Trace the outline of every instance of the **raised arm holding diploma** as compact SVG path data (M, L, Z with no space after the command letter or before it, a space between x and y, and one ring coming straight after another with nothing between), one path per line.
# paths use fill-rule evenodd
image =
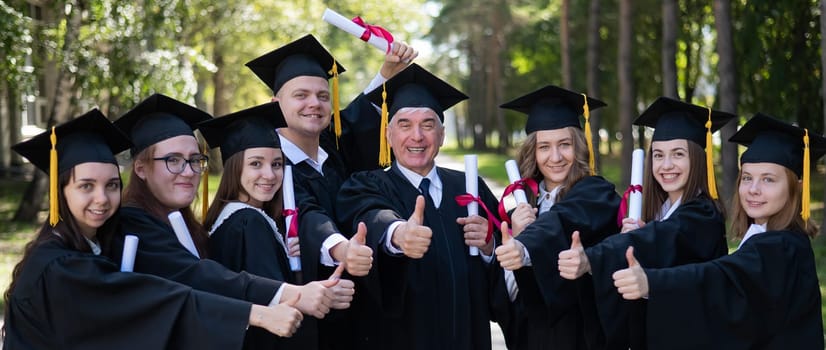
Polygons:
M326 8L322 16L323 20L357 37L385 53L389 52L392 46L394 40L392 34L386 30L380 27L371 25L365 23L358 17L351 20L328 8Z

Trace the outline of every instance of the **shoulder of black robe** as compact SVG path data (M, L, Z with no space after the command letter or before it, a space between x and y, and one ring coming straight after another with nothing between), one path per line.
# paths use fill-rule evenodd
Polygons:
M260 305L268 305L283 282L260 277L243 272L235 273L211 259L199 259L189 253L178 241L170 225L155 218L142 209L133 207L123 207L120 211L120 222L123 233L137 235L139 240L135 262L134 271L156 275L184 284L196 289L238 299L247 300Z
M820 291L810 239L801 233L789 231L770 231L750 237L735 253L708 262L661 269L646 269L650 290L648 304L648 339L650 348L691 349L715 347L730 349L824 349Z
M635 255L642 266L653 267L668 267L710 260L728 253L725 238L725 223L724 219L712 200L706 197L701 197L680 205L667 220L651 222L638 229L609 237L598 244L585 249L589 260L597 309L607 336L611 339L625 336L624 332L629 321L629 314L632 303L626 302L617 292L611 275L616 271L627 267L625 252L629 246L635 246Z
M23 266L15 288L11 293L5 325L4 349L224 349L241 347L249 317L251 303L196 291L186 286L151 275L118 272L116 265L105 257L69 250L60 240L54 239L41 244L33 250L27 263Z
M560 277L558 267L558 253L571 247L571 234L575 231L579 231L582 242L587 247L619 231L616 221L620 198L614 190L614 185L599 176L588 176L575 183L563 198L552 206L549 211L543 213L516 238L524 244L530 255L534 274L547 307L562 311L576 304L576 285Z
M259 211L249 208L244 208L234 212L214 231L209 240L210 252L210 258L220 263L231 270L237 272L244 271L259 276L279 281L294 282L285 251L283 247L275 237L275 233L266 219Z
M333 121L328 129L322 134L322 142L327 145L324 150L334 150L339 156L346 170L342 175L346 177L355 172L380 169L379 160L379 150L381 133L380 129L381 117L376 107L361 92L345 109L341 111L342 133L337 144L332 129L334 128Z

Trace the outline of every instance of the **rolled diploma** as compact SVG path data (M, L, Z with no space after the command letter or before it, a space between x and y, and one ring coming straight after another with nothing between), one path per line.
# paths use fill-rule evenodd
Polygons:
M294 210L296 209L293 180L292 171L292 166L286 165L284 169L284 172L282 188L283 201L284 209ZM292 271L301 271L301 264L300 257L289 256L290 267ZM296 219L296 215L291 215L286 217L286 225L285 227L288 233L293 220ZM288 251L291 242L298 239L298 237L287 237Z
M361 38L366 29L355 23L351 20L328 8L326 8L322 16L323 20L345 31L358 38ZM367 43L375 47L384 53L388 51L388 42L383 38L373 35L371 35L368 40Z
M508 177L511 184L515 183L521 179L521 178L516 161L511 159L505 162L505 166ZM517 189L512 192L517 204L528 203L525 191L522 189Z
M466 191L474 197L478 197L478 160L477 155L465 155L464 158L465 163ZM478 203L472 202L467 205L468 216L478 215ZM468 248L470 256L478 256L479 252L478 247L472 246Z
M642 185L644 162L644 150L640 149L635 149L632 154L632 160L631 183L632 186L637 185ZM642 192L637 191L630 193L628 217L638 220L641 218L642 204Z
M182 216L180 212L176 210L169 214L168 213L168 218L172 226L174 232L179 242L193 255L198 258L200 258L196 248L189 231Z
M133 235L127 235L125 236L121 267L120 271L125 272L132 272L134 267L137 246L139 240L137 236Z

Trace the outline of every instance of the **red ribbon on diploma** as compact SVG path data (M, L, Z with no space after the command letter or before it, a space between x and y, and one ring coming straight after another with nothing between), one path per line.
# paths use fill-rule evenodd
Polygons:
M622 226L622 220L626 217L628 209L628 205L627 203L629 195L634 192L642 192L642 185L630 185L624 192L621 200L619 209L617 219L618 226Z
M365 29L365 30L361 36L360 39L366 42L374 35L375 35L386 40L388 44L387 48L387 52L390 52L394 39L391 33L385 29L379 26L375 25L371 25L364 22L361 18L357 16L352 19L352 21Z
M502 220L511 224L511 220L507 213L505 209L504 202L504 198L506 197L516 190L525 190L530 189L535 197L538 192L538 184L534 179L530 178L523 178L511 184L506 187L502 196L499 202L498 209L499 215Z
M288 238L297 237L298 235L297 231L298 213L297 209L283 209L282 212L282 216L286 218L292 216L294 216L287 231L286 237Z
M475 197L469 193L465 193L455 197L457 204L461 206L466 206L473 202L477 203L484 209L487 214L488 224L488 228L487 235L485 241L487 243L491 240L494 226L499 227L501 223L486 206L482 200L478 197Z

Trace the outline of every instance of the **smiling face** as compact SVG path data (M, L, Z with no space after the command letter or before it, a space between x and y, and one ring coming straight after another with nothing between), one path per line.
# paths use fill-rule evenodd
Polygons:
M676 139L667 141L654 141L651 146L652 150L652 170L654 178L668 195L669 199L673 203L683 195L690 173L690 162L688 145L688 141L684 139Z
M575 156L574 141L570 131L566 128L551 130L542 130L536 131L536 145L535 154L537 166L544 178L546 190L550 191L562 184L568 176L573 165L576 161Z
M444 141L444 127L435 112L428 108L420 107L416 108L403 108L397 111L388 124L386 136L396 159L400 165L420 175L424 176L428 174L435 164L435 158Z
M277 191L281 188L283 176L283 159L281 150L276 148L264 147L246 149L243 153L243 166L240 178L240 183L243 190L239 195L240 200L258 208L262 208L264 203L272 200Z
M743 163L741 170L740 183L738 189L741 205L748 216L758 224L766 224L771 217L781 211L785 206L789 205L790 196L788 188L789 179L784 167L773 163Z
M193 171L190 165L186 165L180 174L171 173L163 160L151 160L147 162L136 160L134 167L135 173L146 182L147 186L154 197L165 207L171 210L177 210L189 206L195 198L201 176ZM184 135L170 138L155 144L143 152L152 152L152 158L157 158L175 155L188 159L201 154L197 141L194 136Z
M106 163L89 162L79 164L74 167L68 184L62 189L70 212L74 218L83 235L90 239L94 238L98 229L112 216L120 205L121 197L121 182L117 165Z
M330 125L332 105L329 84L326 79L314 76L298 76L286 82L280 89L273 100L278 101L283 113L288 127L282 129L282 134L291 139L305 137L318 139L323 130Z

